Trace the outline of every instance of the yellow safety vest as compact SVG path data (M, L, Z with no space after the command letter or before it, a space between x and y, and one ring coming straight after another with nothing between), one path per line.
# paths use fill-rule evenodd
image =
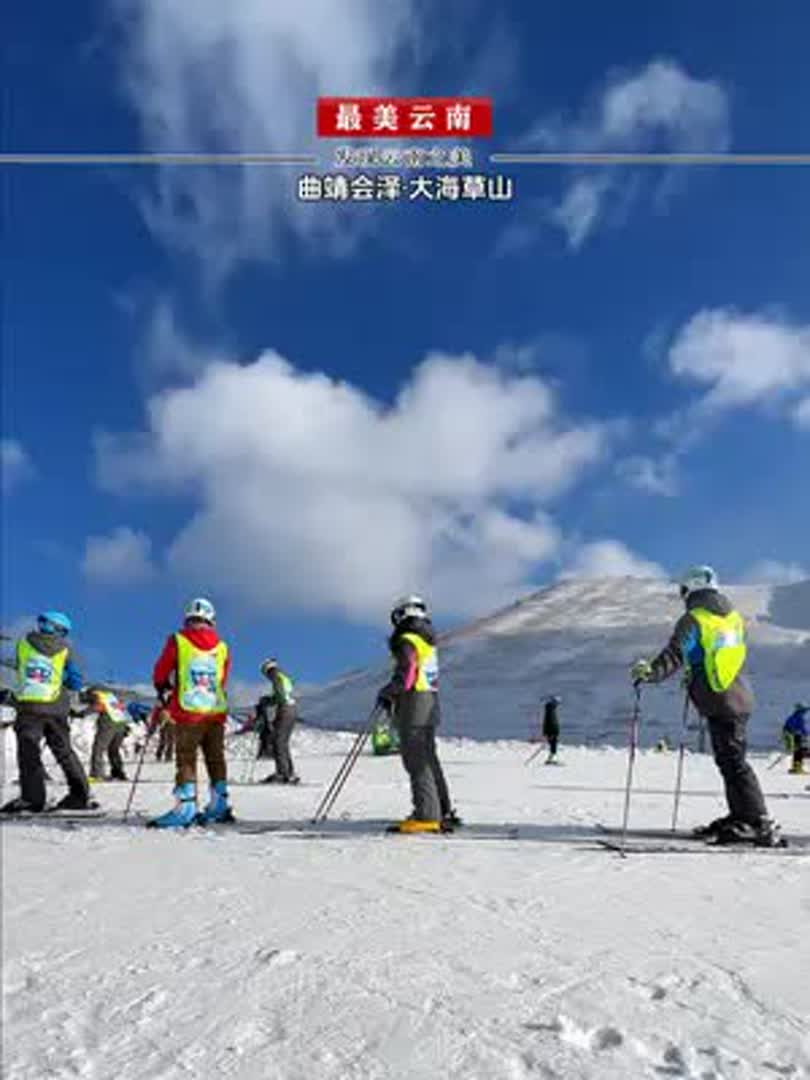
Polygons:
M702 650L707 681L713 691L721 693L730 687L741 671L746 659L745 626L742 616L734 610L727 615L719 615L702 608L696 608L689 611L697 622L700 632L700 643Z
M187 712L201 715L221 713L227 711L227 699L224 688L224 673L228 650L226 643L220 641L214 649L206 651L197 649L184 635L177 633L175 637L178 656L178 703L181 709Z
M130 723L130 719L125 707L119 698L113 692L98 691L97 696L110 720L117 724L122 724L126 725Z
M48 656L35 649L26 638L17 642L17 687L15 691L15 697L18 702L47 703L55 702L61 694L64 670L69 651L66 647L52 656Z
M406 633L402 635L402 639L408 641L414 648L417 654L418 671L416 680L413 689L418 692L438 692L439 666L437 648L427 643L420 635L413 633Z

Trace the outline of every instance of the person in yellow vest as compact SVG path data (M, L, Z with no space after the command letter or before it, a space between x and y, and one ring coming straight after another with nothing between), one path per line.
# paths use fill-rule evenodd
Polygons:
M37 617L37 629L16 643L16 686L12 695L17 716L14 724L22 794L0 808L1 813L42 812L46 809L45 775L41 757L41 746L43 739L63 771L69 793L55 805L54 809L82 811L95 808L99 805L90 799L88 782L80 760L72 746L68 718L70 711L70 692L81 690L82 680L68 637L72 629L71 620L62 611L47 611Z
M256 710L257 722L263 724L263 734L269 729L271 733L270 740L275 766L275 772L267 776L261 783L290 784L300 784L300 777L296 774L290 752L290 744L292 732L297 720L297 707L292 679L279 667L278 661L274 658L269 658L262 663L260 671L272 684L272 693L261 698ZM271 708L275 708L275 714L271 722L269 714Z
M115 693L100 686L91 686L85 690L81 696L88 707L84 714L96 713L96 729L91 753L90 774L89 778L91 783L108 779L123 781L127 780L121 751L123 743L129 731L130 716L124 704ZM105 759L109 760L110 770L109 777L105 773Z
M757 776L746 759L746 725L754 706L753 694L745 673L746 648L744 619L720 591L716 573L710 566L695 566L686 572L680 580L680 593L687 610L677 623L668 645L654 660L637 660L631 672L634 684L661 682L683 667L686 672L686 684L691 701L707 722L715 761L724 781L728 814L694 830L694 834L721 843L751 841L764 847L779 844L779 827L769 816Z
M224 738L227 713L227 683L231 665L230 653L227 644L219 638L215 625L216 615L213 604L207 598L195 598L186 608L183 628L169 637L154 668L153 681L160 700L165 703L169 721L175 725L176 804L171 810L148 823L154 828L185 828L195 823L229 822L234 820L228 800L227 775ZM202 751L210 783L210 798L204 810L197 812L197 751Z
M461 823L452 807L446 780L437 754L436 731L440 721L438 686L438 658L435 635L425 600L413 594L398 601L390 614L394 629L388 642L394 665L392 679L378 692L377 705L393 717L399 736L402 761L410 779L413 807L412 816L390 827L392 832L411 833L450 831Z

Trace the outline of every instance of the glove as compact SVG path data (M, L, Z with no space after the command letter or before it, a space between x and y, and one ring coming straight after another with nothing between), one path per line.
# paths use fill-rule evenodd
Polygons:
M650 681L653 673L652 665L649 660L641 659L634 663L631 669L631 677L634 687L642 683Z

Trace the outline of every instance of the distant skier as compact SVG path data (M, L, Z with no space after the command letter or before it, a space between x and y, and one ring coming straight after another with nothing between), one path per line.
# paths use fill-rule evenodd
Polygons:
M125 772L121 751L123 743L129 731L130 715L123 703L114 693L97 686L91 686L83 692L80 699L88 706L83 715L96 714L96 729L91 753L90 782L108 779L125 781L127 777ZM105 772L105 757L109 760L110 768L109 778Z
M761 846L773 846L779 842L777 825L768 815L763 795L755 773L746 760L746 726L755 702L744 672L746 652L744 620L719 589L717 576L710 566L696 566L687 571L681 579L680 594L686 605L686 613L678 620L668 645L654 660L638 660L632 667L633 684L663 681L681 668L685 668L689 696L698 711L707 721L715 761L723 777L729 814L695 830L697 836L712 837L718 844L749 840Z
M787 752L792 754L792 762L789 772L793 774L805 774L804 761L807 756L807 717L810 712L810 706L797 702L792 713L786 720L783 726L783 740Z
M160 700L166 701L172 724L176 724L176 782L174 791L177 801L175 807L148 824L160 828L187 827L196 821L203 823L232 821L233 817L228 798L224 735L227 706L226 688L231 665L229 649L215 629L216 615L214 607L208 599L196 598L187 605L183 629L169 637L154 668L153 681ZM197 814L197 749L202 751L210 783L210 797L206 808Z
M82 681L68 637L72 629L71 620L62 612L48 611L37 616L37 628L16 643L17 684L13 694L16 716L14 726L20 775L21 795L0 808L2 813L43 812L46 806L45 775L41 758L41 744L43 739L63 771L69 791L56 805L58 809L83 810L96 808L99 804L89 798L89 785L81 762L72 746L68 720L71 705L69 693L81 690Z
M393 677L379 692L376 703L393 717L399 736L402 760L410 780L413 805L413 814L390 829L403 833L415 833L449 831L461 822L453 810L447 785L437 754L436 729L440 721L438 690L438 660L434 632L425 601L420 597L411 595L397 602L390 615L394 629L389 639L389 647L394 663Z
M140 731L136 728L134 736L134 753L140 754L144 745L141 740L147 738L148 725L152 712L152 708L148 705L141 702L132 701L126 704L127 712L129 716L131 724L140 725Z
M552 696L545 700L542 733L548 743L549 752L545 764L557 764L557 753L560 734L560 724L558 710L561 700L558 696Z
M272 692L262 698L257 709L257 722L263 725L267 733L266 737L275 762L275 772L267 776L262 782L280 784L300 784L300 777L296 774L290 752L290 743L293 730L297 720L297 707L292 679L282 670L275 658L268 658L261 666L261 673L272 683ZM275 708L275 714L271 722L269 713L271 708Z

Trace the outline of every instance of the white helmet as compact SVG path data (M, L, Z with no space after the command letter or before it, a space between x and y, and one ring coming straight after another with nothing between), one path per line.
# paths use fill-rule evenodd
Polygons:
M193 619L199 619L213 625L216 621L216 613L213 604L206 598L202 597L198 597L189 602L185 609L184 615L186 620Z
M427 604L420 596L412 594L401 598L394 605L391 612L391 622L396 627L405 619L409 617L427 618L428 614Z
M263 661L260 668L260 673L268 678L268 672L277 667L278 665L277 660L271 657Z
M719 588L718 578L712 567L705 565L697 565L689 568L681 577L679 581L681 598L686 599L694 592L706 589L715 590Z

